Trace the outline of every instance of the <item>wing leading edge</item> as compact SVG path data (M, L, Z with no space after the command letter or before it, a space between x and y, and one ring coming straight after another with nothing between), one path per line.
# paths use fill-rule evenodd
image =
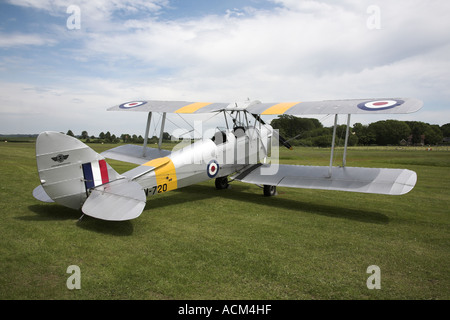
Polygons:
M264 103L254 104L248 107L247 111L255 114L268 115L278 115L282 114L293 115L316 114L397 114L413 113L417 111L423 106L423 102L414 98L380 98L376 99L360 99L338 100L304 102Z
M329 167L319 166L279 165L264 165L254 166L253 170L248 170L242 174L233 178L239 181L254 184L311 189L336 190L343 191L369 193L392 195L400 195L405 194L412 190L415 185L417 180L417 176L415 172L405 169L392 169L370 168L348 167L332 167L331 177L329 174Z
M167 101L145 100L139 101L132 101L120 104L107 109L109 111L122 111L145 112L157 112L178 113L182 114L203 113L211 113L222 110L230 104L226 103L200 102L176 101Z
M283 114L292 115L319 114L397 114L413 113L421 109L423 105L423 101L413 98L379 98L375 99L361 99L333 100L302 102L286 102L262 103L259 101L248 101L241 103L196 102L178 101L161 101L147 100L126 102L109 108L108 111L160 112L187 114L208 113L212 113L224 110L232 111L235 110L245 110L253 114L268 115L279 115Z

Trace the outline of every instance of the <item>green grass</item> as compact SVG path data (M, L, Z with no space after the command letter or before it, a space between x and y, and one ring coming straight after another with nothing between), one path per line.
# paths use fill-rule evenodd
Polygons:
M30 193L39 183L32 143L6 143L0 142L0 215L0 299L450 299L450 216L450 153L444 149L427 152L422 148L397 150L393 148L350 148L348 166L407 168L418 172L418 183L411 193L398 197L327 191L279 188L277 197L265 198L257 186L234 182L229 190L215 190L213 180L148 199L146 208L140 217L132 221L108 222L86 216L78 223L81 212L53 204L39 203ZM296 148L292 151L281 149L281 163L328 165L329 149ZM377 264L381 270L381 290L368 290L366 268ZM81 270L81 290L67 290L68 265L78 265ZM108 161L117 171L124 172L134 166L116 161ZM90 145L100 151L117 145ZM336 165L343 154L340 150L336 157Z

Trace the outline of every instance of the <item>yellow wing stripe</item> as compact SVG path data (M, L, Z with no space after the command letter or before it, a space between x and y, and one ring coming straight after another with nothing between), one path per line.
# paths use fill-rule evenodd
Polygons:
M273 115L282 114L295 105L300 103L302 102L288 102L284 103L280 103L272 106L267 109L263 112L260 114L265 115Z
M197 102L185 106L175 111L175 113L188 113L186 114L192 113L208 105L213 104L209 102Z
M154 159L148 162L143 164L143 166L148 166L155 167L155 172L156 180L158 188L158 193L164 192L172 190L177 189L177 181L176 170L174 165L171 159L167 157L160 158Z

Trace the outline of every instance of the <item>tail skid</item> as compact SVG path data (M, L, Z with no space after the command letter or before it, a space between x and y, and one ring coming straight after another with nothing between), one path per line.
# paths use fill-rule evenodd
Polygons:
M108 165L102 156L77 139L57 132L43 132L38 137L36 144L36 152L37 166L41 184L33 192L33 196L40 201L49 202L55 202L74 209L81 209L87 215L106 220L126 220L138 217L145 207L145 194L141 187L138 183L130 181L116 172L113 168Z

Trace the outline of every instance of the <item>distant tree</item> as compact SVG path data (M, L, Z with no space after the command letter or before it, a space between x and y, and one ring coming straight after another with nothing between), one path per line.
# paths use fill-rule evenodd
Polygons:
M67 133L66 134L66 135L74 137L74 136L73 132L69 129Z
M129 141L130 137L130 135L128 134L121 134L120 139L122 139L123 142L126 143Z
M450 129L450 124L445 125L441 127L437 125L431 125L427 123L416 121L406 121L405 123L410 127L411 131L412 139L412 143L417 144L417 143L434 144L440 143L445 135L446 132L442 130L442 127Z
M101 139L105 139L105 134L106 133L102 132L99 134L99 138Z
M149 144L158 143L159 139L157 136L153 136L147 140L149 141L148 142Z
M442 125L440 128L443 135L443 137L450 137L450 123L449 123Z
M82 131L81 136L82 139L88 139L89 138L88 133L87 131Z
M370 145L375 143L376 141L376 137L373 131L369 130L369 126L367 125L363 125L360 123L355 123L353 126L353 131L358 140L357 143L361 145Z
M345 142L345 138L347 129L347 124L342 124L344 125L338 125L336 129L336 145L344 146ZM349 146L353 146L357 145L359 140L355 133L354 132L352 127L350 127L349 130L348 144ZM330 127L328 132L332 133L334 127Z
M422 143L423 141L423 136L425 135L426 127L427 129L427 124L423 122L417 121L406 121L405 123L410 127L411 131L411 142L414 144Z
M171 135L167 132L163 132L163 140L171 140Z
M411 134L411 130L409 126L405 122L396 120L384 120L369 124L369 129L375 134L376 140L376 144L381 145L398 145L400 141L407 138Z
M322 127L320 128L316 128L310 131L304 133L302 136L309 137L315 137L325 135L332 135L333 129L329 127Z
M323 126L319 120L310 118L301 118L290 115L282 115L277 118L271 121L271 124L274 129L278 129L280 134L281 135L288 139L301 135L300 138L304 137L305 133L314 129L323 128Z
M314 146L323 147L330 147L332 143L332 135L323 135L313 138L313 144Z
M443 139L443 134L439 126L437 125L433 125L427 124L424 134L425 135L424 140L425 144L433 145L441 143Z

